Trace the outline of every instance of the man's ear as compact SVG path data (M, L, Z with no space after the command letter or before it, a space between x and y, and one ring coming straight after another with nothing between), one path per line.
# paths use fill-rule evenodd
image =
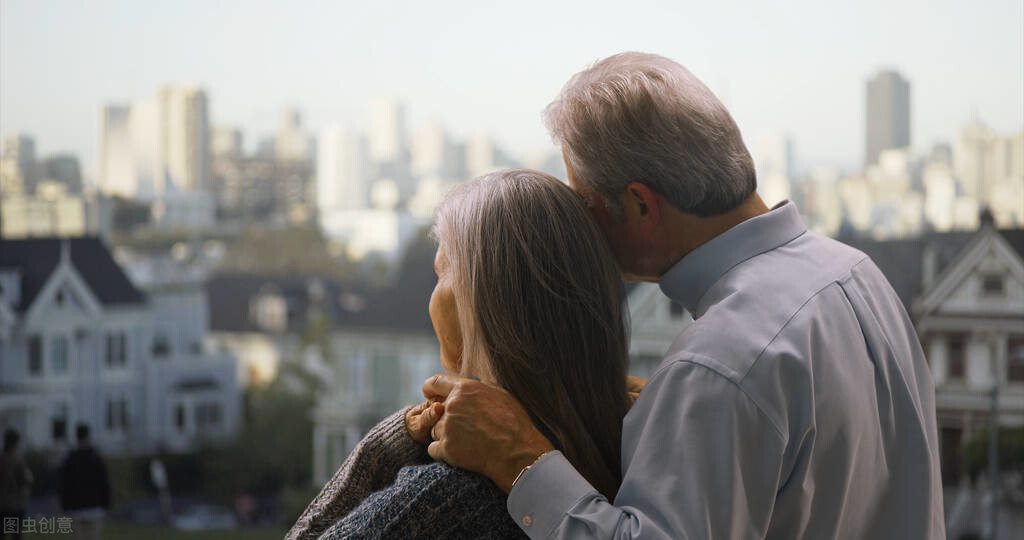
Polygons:
M661 197L645 184L638 182L632 182L626 188L620 198L627 221L640 232L648 233L661 224L661 210L660 201Z

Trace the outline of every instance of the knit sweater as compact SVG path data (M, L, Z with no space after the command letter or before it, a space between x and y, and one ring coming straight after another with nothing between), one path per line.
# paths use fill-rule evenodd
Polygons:
M441 463L431 462L425 447L411 438L404 427L404 409L385 419L369 432L308 507L286 536L286 540L331 540L353 538L521 538L525 536L506 512L506 495L486 477Z

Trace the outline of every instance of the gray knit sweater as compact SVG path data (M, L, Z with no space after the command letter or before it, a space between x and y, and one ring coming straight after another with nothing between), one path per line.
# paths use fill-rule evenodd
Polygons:
M386 418L369 432L308 507L286 536L286 540L365 538L519 538L526 537L506 512L506 495L486 477L441 463L431 462L425 446L413 440L404 428L405 408Z

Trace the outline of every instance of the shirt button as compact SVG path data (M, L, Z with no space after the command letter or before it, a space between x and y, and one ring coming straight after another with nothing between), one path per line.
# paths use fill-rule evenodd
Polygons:
M532 525L533 521L531 516L529 515L525 515L522 519L522 521L523 525L528 527Z

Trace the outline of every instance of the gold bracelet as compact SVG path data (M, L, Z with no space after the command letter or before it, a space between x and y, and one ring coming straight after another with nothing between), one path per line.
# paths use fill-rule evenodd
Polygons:
M541 454L530 464L524 467L517 475L514 479L511 485L510 490L511 491L519 480L527 470L537 463L542 457L551 452L552 451L546 451Z

